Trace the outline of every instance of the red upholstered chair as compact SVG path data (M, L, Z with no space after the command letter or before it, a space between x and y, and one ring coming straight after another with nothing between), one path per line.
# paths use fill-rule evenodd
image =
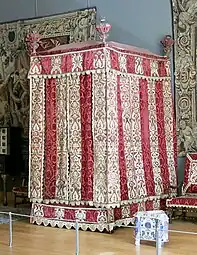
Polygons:
M13 187L12 191L14 195L14 204L15 208L18 204L23 204L28 202L28 191L27 182L27 178L26 176L22 176L22 181L21 186L17 186ZM20 200L17 199L19 198Z
M197 153L188 153L186 157L184 173L184 181L182 187L182 193L180 196L169 199L167 199L166 204L169 216L172 218L174 216L175 212L179 211L183 217L184 218L186 217L186 213L189 212L197 212Z

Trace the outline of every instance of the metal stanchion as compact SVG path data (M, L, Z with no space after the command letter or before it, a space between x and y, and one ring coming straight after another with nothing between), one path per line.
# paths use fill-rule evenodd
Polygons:
M12 247L13 237L12 221L12 214L13 213L9 212L9 247Z
M159 221L160 220L156 219L156 234L155 232L156 236L156 255L159 255L160 251L159 246Z
M79 222L80 221L76 220L76 250L75 254L78 255L79 255Z
M141 254L140 251L140 246L137 246L135 247L136 251L136 255L140 255Z

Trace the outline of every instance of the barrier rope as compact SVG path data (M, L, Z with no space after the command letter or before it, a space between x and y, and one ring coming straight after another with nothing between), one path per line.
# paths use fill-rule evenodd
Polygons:
M197 235L197 232L190 232L186 231L174 230L168 230L168 232L175 233L187 234L192 235ZM126 226L123 225L119 227L127 228L131 228L135 229L137 227L133 226Z
M10 213L12 214L10 215L17 216L21 217L32 218L36 216L34 216L23 214L15 213L11 212L5 212L1 211L0 214L9 215L11 214ZM177 230L168 230L168 232L175 233L186 234L193 235L197 235L197 232L192 232ZM117 226L119 227L126 228L130 228L134 229L136 228L135 226L131 226L121 225L118 224ZM54 218L46 218L49 220L57 220ZM90 225L90 222L86 221L83 220L83 223L89 223ZM37 218L45 219L43 217L39 216L37 216ZM68 222L73 222L73 220L68 220L70 219L66 220ZM58 219L58 220L59 221L66 221L63 219ZM78 222L79 224L80 222L79 218L78 220L77 218ZM75 220L74 222L76 222Z

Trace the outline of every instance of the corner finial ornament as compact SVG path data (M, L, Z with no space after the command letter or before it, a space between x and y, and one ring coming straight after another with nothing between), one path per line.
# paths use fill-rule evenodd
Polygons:
M96 26L96 28L98 32L100 37L104 44L106 43L106 39L108 38L109 34L109 32L112 26L110 24L106 23L106 22L105 18L101 18L100 23L100 24Z
M171 35L167 35L160 41L161 45L162 43L164 56L167 56L169 58L170 56L170 52L171 54L172 47L174 44L174 40L173 40Z

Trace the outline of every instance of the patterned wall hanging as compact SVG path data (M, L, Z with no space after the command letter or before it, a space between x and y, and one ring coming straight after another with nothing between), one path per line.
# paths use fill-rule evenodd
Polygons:
M27 78L27 74L29 69L29 58L25 43L26 36L31 32L35 32L41 35L41 39L39 49L39 51L47 50L58 45L81 41L94 40L96 35L95 22L96 24L96 12L94 8L92 8L54 16L47 17L2 24L0 26L0 126L14 126L21 127L24 131L23 135L27 138L28 137L29 117L29 86Z
M197 151L197 115L196 78L196 50L197 28L197 0L172 0L174 29L175 48L175 87L176 109L177 136L178 140L178 151L180 156L185 155L186 152L193 151Z

